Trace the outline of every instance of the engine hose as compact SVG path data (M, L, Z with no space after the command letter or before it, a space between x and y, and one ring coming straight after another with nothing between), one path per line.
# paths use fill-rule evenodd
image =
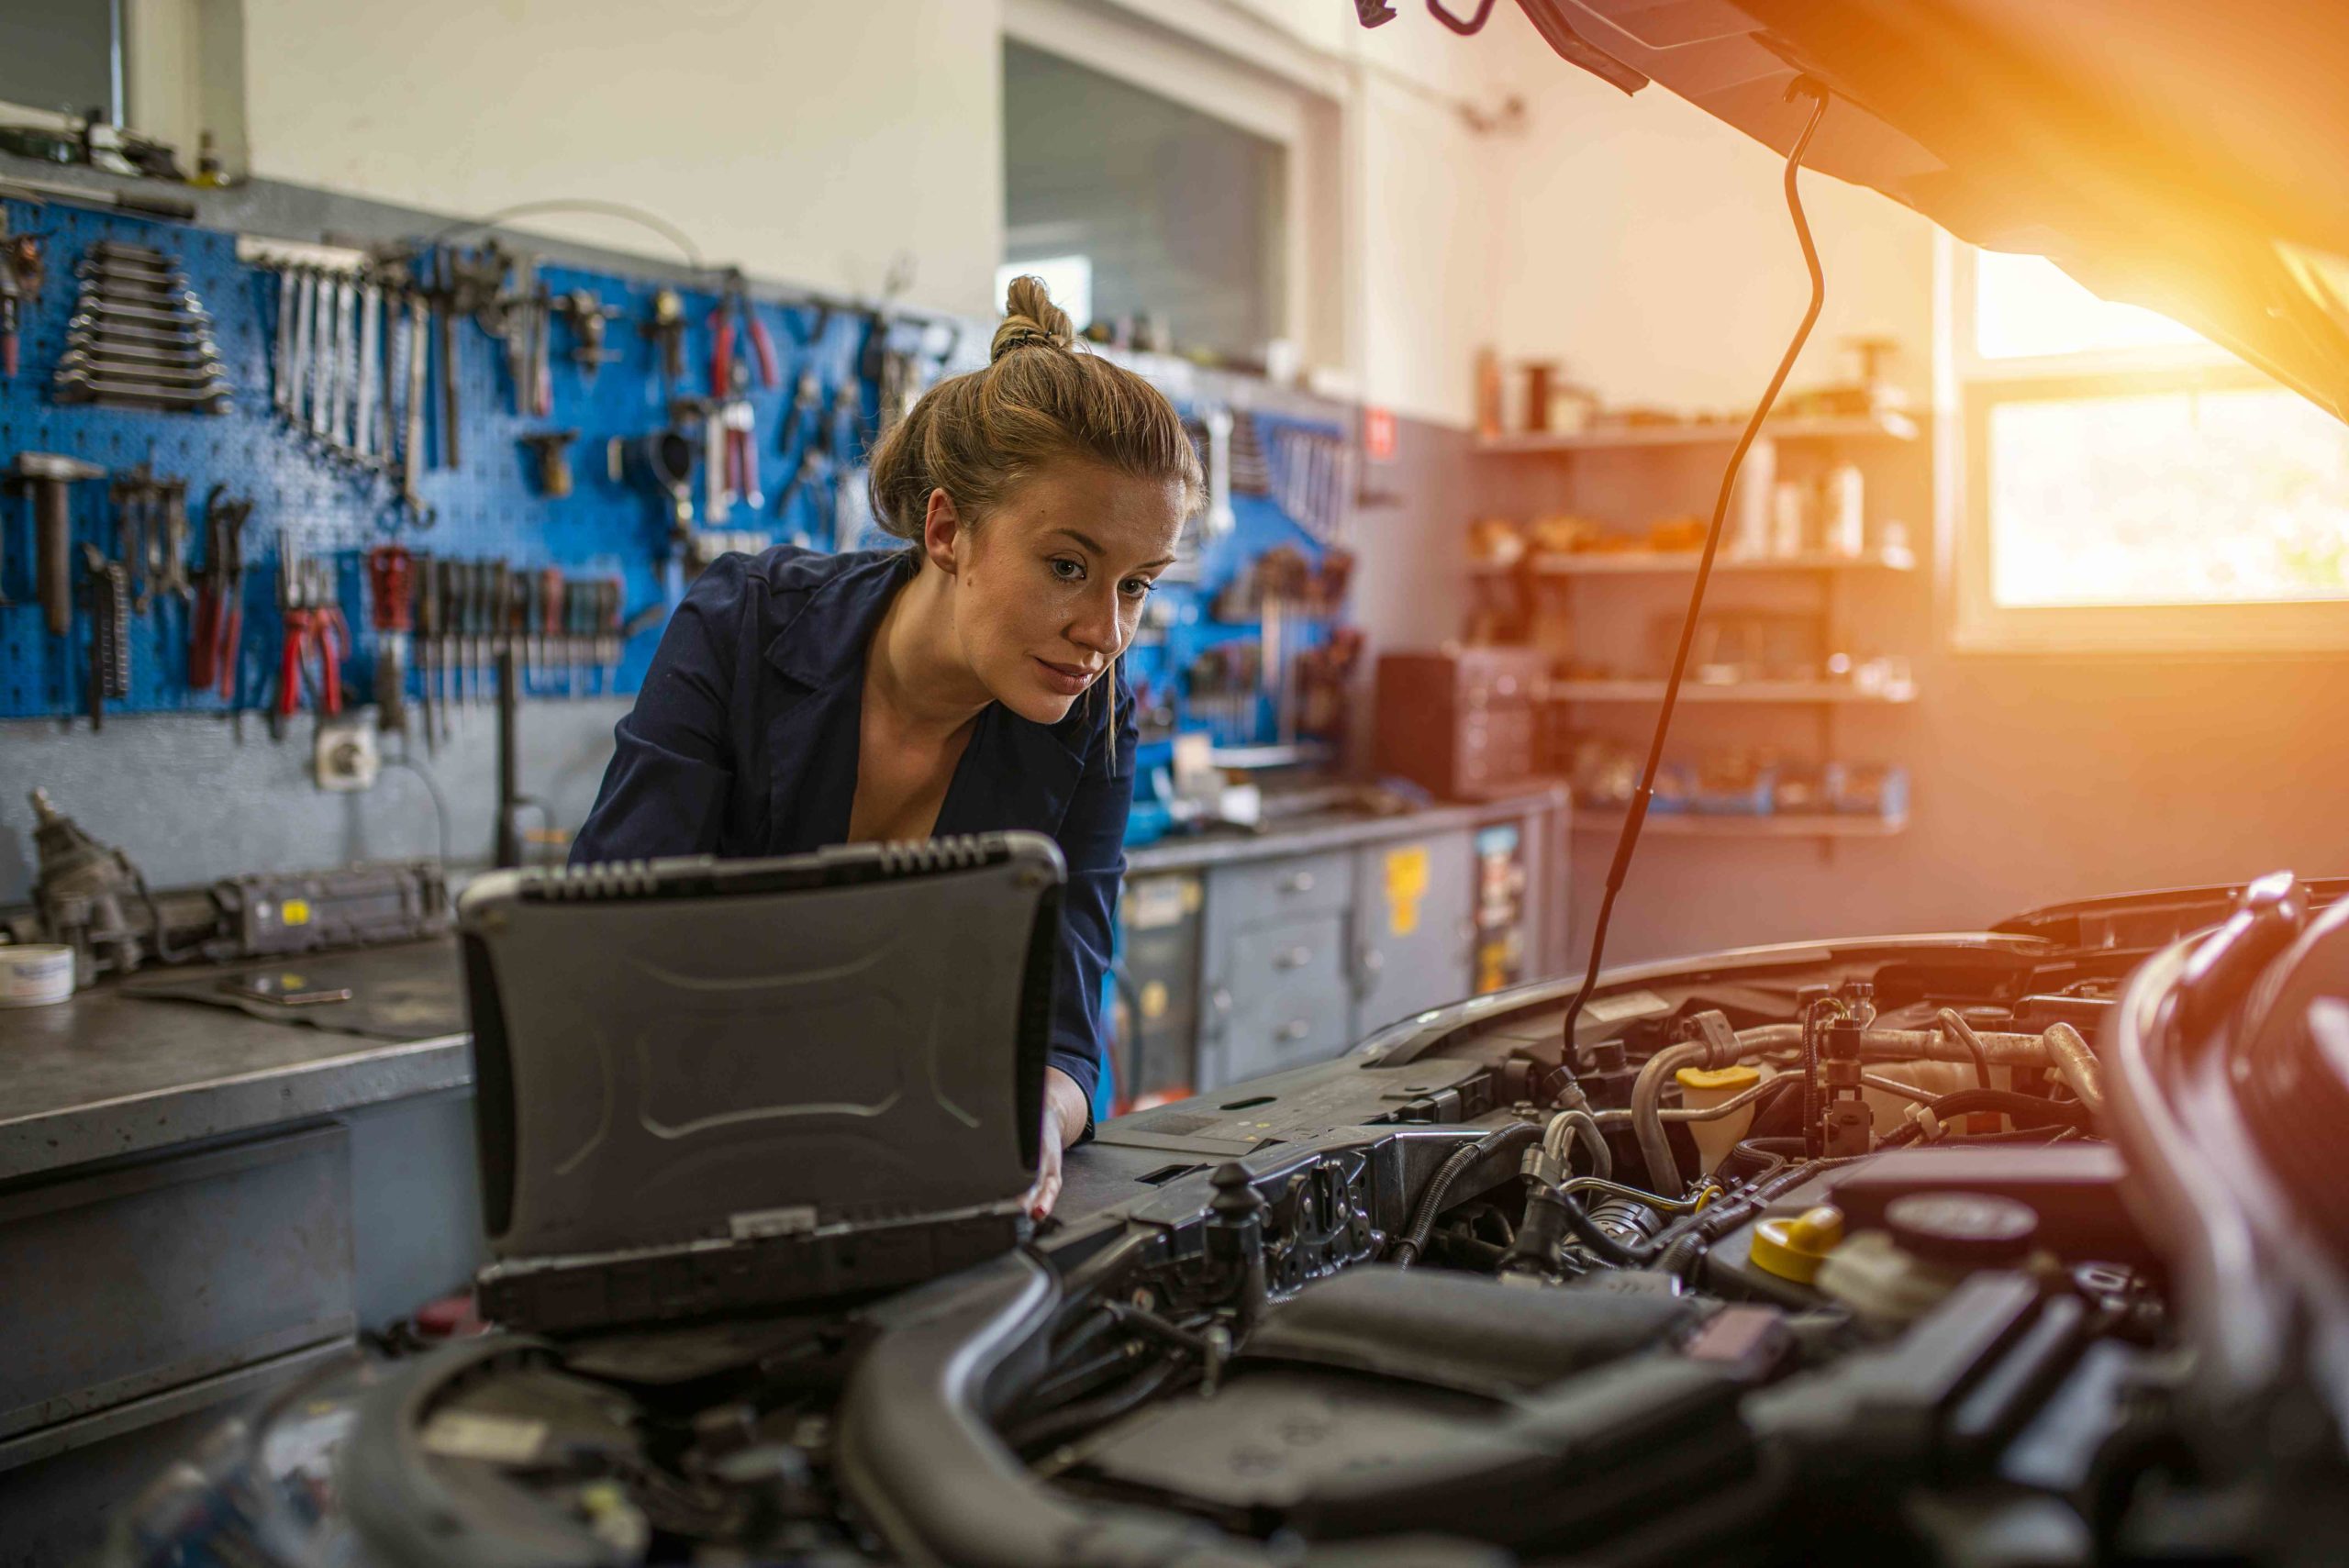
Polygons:
M1945 1033L1964 1045L1973 1058L1976 1074L1977 1087L1987 1090L1994 1088L1987 1049L1970 1024L1953 1008L1943 1007L1939 1010L1936 1016Z
M2058 1022L2051 1024L2043 1036L2065 1082L2094 1118L2101 1119L2104 1109L2104 1095L2101 1087L2099 1066L2085 1039L2069 1023Z
M2075 1126L2086 1129L2091 1125L2091 1114L2085 1104L2059 1102L2009 1091L1972 1089L1947 1094L1930 1101L1927 1107L1937 1120L1979 1112L1996 1112L2013 1118L2020 1127Z
M1654 1241L1627 1245L1601 1229L1573 1194L1558 1189L1550 1189L1569 1229L1585 1247L1606 1262L1624 1268L1644 1268L1661 1255L1664 1248Z
M1410 1267L1424 1250L1429 1236L1452 1186L1469 1170L1493 1155L1536 1141L1542 1135L1542 1128L1533 1123L1519 1123L1495 1130L1454 1152L1439 1169L1417 1204L1404 1234L1390 1252L1390 1261L1399 1267Z
M1668 1046L1651 1056L1637 1075L1631 1097L1631 1124L1653 1189L1664 1193L1678 1193L1684 1184L1658 1111L1664 1085L1680 1068L1727 1065L1715 1061L1712 1044L1704 1040L1689 1040Z
M1555 1113L1543 1136L1544 1148L1562 1172L1568 1168L1576 1135L1591 1153L1593 1173L1608 1178L1613 1174L1613 1154L1604 1131L1596 1117L1586 1109L1574 1108Z

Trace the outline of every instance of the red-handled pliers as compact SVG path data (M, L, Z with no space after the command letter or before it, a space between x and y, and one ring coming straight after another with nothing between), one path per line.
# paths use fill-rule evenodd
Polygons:
M342 710L340 664L350 642L349 630L332 589L325 562L292 555L290 543L281 535L280 600L284 620L284 637L276 713L283 718L299 710L310 648L315 646L318 653L317 711L326 717L339 716Z
M779 384L779 362L773 340L749 298L740 272L729 273L718 305L712 314L713 342L710 373L711 393L718 398L737 396L735 360L736 320L739 317L742 335L748 338L758 366L758 384L763 389L773 389Z

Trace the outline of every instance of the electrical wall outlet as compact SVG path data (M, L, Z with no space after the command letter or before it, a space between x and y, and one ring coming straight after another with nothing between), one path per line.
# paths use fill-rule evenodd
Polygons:
M318 725L314 749L314 766L317 784L322 790L344 792L366 791L375 784L382 766L373 722L347 720Z

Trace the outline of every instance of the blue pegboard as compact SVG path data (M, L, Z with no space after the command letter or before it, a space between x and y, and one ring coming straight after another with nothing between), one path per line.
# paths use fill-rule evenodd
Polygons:
M706 394L715 291L687 290L683 384L664 389L653 343L639 331L662 283L549 263L540 273L553 295L585 287L622 312L608 327L606 347L618 356L589 379L567 357L569 327L554 327L551 417L518 416L500 344L468 318L456 326L462 466L425 469L417 485L434 526L406 526L390 481L340 467L272 407L269 361L278 306L276 273L239 261L233 234L70 208L6 204L11 228L43 236L48 263L39 296L25 303L20 373L0 384L0 462L25 450L60 452L117 472L139 464L188 482L192 567L204 562L203 499L216 484L255 503L246 531L245 627L233 706L262 709L273 705L283 632L273 595L281 529L303 554L330 559L354 641L343 674L353 701L366 701L373 657L362 561L367 549L394 538L417 551L623 580L625 617L674 600L664 503L606 467L606 441L640 437L668 425L667 395ZM55 405L49 384L77 296L76 262L104 239L150 246L175 256L207 311L235 391L234 411L218 417ZM863 448L877 414L879 389L860 374L872 321L863 314L755 302L780 358L778 385L752 390L763 506L736 507L724 528L832 547L832 486L811 482L776 506L812 426L786 421L802 372L814 371L828 421L836 388L855 384L854 414L834 423L834 444ZM0 613L0 717L73 716L83 711L90 619L78 599L71 639L50 638L35 601L30 502L12 496L0 506L6 547ZM1204 647L1257 634L1255 624L1216 624L1207 613L1216 593L1268 548L1287 544L1318 562L1324 550L1269 497L1234 495L1235 528L1207 545L1196 582L1163 586L1174 620L1164 639L1129 655L1129 678L1179 694L1181 672ZM121 711L219 711L232 700L186 688L188 610L161 600L132 621L133 685ZM558 501L539 495L524 434L575 428L573 494ZM608 688L599 667L536 685L540 694L634 692L658 639L658 626L629 640ZM74 486L74 578L79 591L82 540L114 552L114 508L102 482ZM1277 430L1286 424L1335 434L1332 426L1261 413L1254 417L1279 489ZM1254 724L1219 732L1227 744L1263 738L1273 717L1262 704ZM899 349L919 348L920 322L887 327ZM1297 648L1324 640L1328 625L1308 621L1292 634ZM443 439L437 400L425 424L435 463ZM411 696L420 694L421 671L411 659Z
M373 653L362 584L362 553L401 528L390 481L340 468L273 411L269 376L277 303L276 273L239 261L233 234L67 208L8 203L11 228L42 236L48 262L39 297L26 301L20 373L0 384L0 462L20 450L57 451L117 472L139 464L188 481L192 565L203 562L202 500L216 483L256 503L246 530L245 627L235 706L262 707L273 695L282 630L273 598L280 529L306 555L332 558L356 644L346 665L346 684L363 701ZM540 273L554 293L587 287L624 313L610 324L607 347L619 356L588 381L566 357L568 328L555 327L552 417L542 420L516 415L501 344L468 319L456 327L463 466L424 471L417 487L436 523L398 533L410 549L467 559L506 557L518 568L561 567L569 576L620 576L628 617L674 595L675 574L664 571L668 519L658 498L607 473L607 439L639 437L669 423L654 345L638 330L661 284L550 264ZM206 310L236 394L234 410L221 417L62 406L50 402L50 380L78 293L74 264L102 239L151 246L176 257ZM774 506L807 430L778 450L785 414L802 370L815 370L827 400L845 379L857 381L856 415L840 421L843 437L862 442L877 410L877 389L857 374L870 323L863 316L762 302L754 306L779 350L779 386L752 389L766 506L735 508L726 528L830 544L829 485L805 485L780 517ZM15 496L0 506L7 549L0 589L15 603L0 610L0 717L69 716L82 711L89 620L78 600L71 639L49 637L35 602L30 502ZM187 609L161 600L132 621L133 684L128 699L108 705L125 711L222 710L229 701L185 688ZM557 501L537 494L532 459L518 438L546 428L576 428L573 495ZM714 291L684 290L687 321L680 395L706 394ZM74 579L79 592L82 540L113 552L116 522L105 484L73 487ZM611 689L634 691L657 639L657 628L630 639ZM603 672L585 670L577 688L584 695L603 689ZM442 439L437 405L426 425L436 462Z

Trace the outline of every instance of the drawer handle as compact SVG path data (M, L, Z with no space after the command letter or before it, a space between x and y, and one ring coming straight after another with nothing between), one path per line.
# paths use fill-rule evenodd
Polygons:
M1302 967L1310 962L1313 955L1308 947L1297 946L1276 955L1275 962L1275 967L1284 970L1291 970Z
M1279 887L1282 892L1295 894L1310 892L1316 884L1313 874L1307 871L1297 871L1286 874L1280 879Z
M1276 1039L1283 1042L1292 1042L1304 1039L1310 1031L1310 1024L1305 1020L1292 1020L1276 1031Z

